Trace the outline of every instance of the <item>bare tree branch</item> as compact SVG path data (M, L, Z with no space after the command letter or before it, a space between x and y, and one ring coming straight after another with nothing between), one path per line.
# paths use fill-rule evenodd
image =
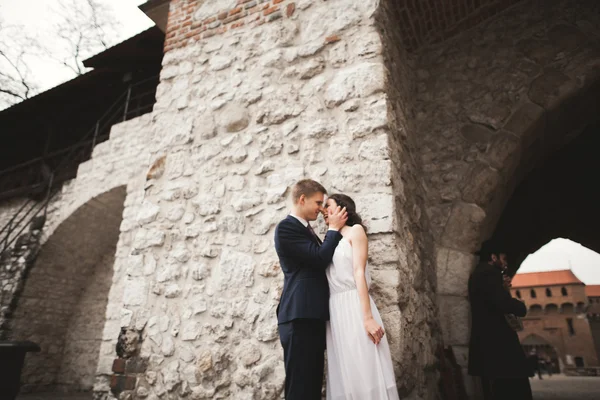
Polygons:
M86 69L83 64L83 60L107 48L116 41L118 33L120 29L110 9L100 0L58 0L52 11L56 22L54 26L54 33L49 36L53 39L43 46L41 40L23 34L23 27L7 25L0 18L0 110L17 102L27 99L37 93L38 87L33 79L30 67L32 59L36 57L45 60L54 61L78 75L85 73Z
M4 108L30 97L36 92L37 86L31 76L31 72L27 62L39 53L42 46L33 38L22 35L22 27L7 25L0 19L0 109Z
M61 45L64 50L64 56L55 59L78 75L85 73L85 68L82 63L84 59L105 49L116 39L116 34L119 30L110 9L97 0L59 0L58 7L55 11L58 21L56 25L56 35L61 38Z

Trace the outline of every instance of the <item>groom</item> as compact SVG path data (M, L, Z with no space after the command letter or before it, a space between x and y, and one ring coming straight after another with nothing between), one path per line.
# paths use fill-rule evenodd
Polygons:
M275 231L275 246L284 276L284 286L277 312L280 340L283 348L286 375L285 384L285 399L290 400L320 400L323 377L325 341L325 324L329 317L329 290L325 270L331 261L336 247L343 236L339 232L348 218L345 209L328 210L329 228L323 243L317 236L308 222L316 220L323 209L325 188L316 181L305 179L296 183L292 191L293 205L291 214L279 223Z

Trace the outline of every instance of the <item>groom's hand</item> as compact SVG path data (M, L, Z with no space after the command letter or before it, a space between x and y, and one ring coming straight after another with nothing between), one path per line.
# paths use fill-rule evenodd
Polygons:
M331 207L327 209L328 215L329 228L335 230L339 231L345 226L347 219L347 215L346 208L341 208L338 206L333 209Z

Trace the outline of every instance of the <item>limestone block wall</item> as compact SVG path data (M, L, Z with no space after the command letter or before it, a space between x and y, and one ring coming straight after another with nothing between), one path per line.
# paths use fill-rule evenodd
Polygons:
M273 244L274 227L289 211L289 187L297 180L308 176L323 183L332 192L343 192L353 196L369 224L371 245L370 263L376 283L374 296L381 308L392 347L401 393L418 398L432 398L436 387L421 371L432 365L433 338L432 265L422 251L427 247L425 236L419 232L419 201L410 194L403 194L401 171L408 156L396 136L403 125L392 120L402 111L394 103L399 95L387 93L390 74L382 54L383 44L375 17L379 3L374 1L271 1L209 2L171 1L169 32L152 124L151 161L144 187L126 207L116 256L114 284L109 301L109 319L105 328L105 344L109 344L116 327L123 326L141 335L140 357L147 363L132 389L130 380L113 379L113 389L140 398L158 399L198 398L279 399L283 383L282 351L278 341L275 311L283 282ZM109 375L113 367L121 372L121 361L112 366L108 346L102 348L98 374ZM412 188L417 163L406 161L406 186ZM96 392L106 391L108 382L99 379ZM404 219L405 209L410 208L413 215ZM406 374L419 378L410 384Z
M597 1L570 2L555 0L551 1L528 1L508 10L496 18L438 46L423 50L416 63L417 95L415 102L415 125L419 133L419 157L423 166L426 205L436 246L437 272L440 313L445 343L453 344L461 365L466 366L469 334L469 309L466 297L468 276L476 261L473 253L482 241L491 235L504 205L518 182L547 155L567 142L584 126L598 117L598 68L600 57L597 41L600 24Z
M396 359L401 390L401 397L412 394L426 397L435 393L439 376L435 367L436 355L441 343L435 294L436 288L435 263L432 238L424 205L424 189L422 183L422 168L419 161L417 136L413 121L414 111L414 99L416 90L415 61L403 46L401 25L397 21L394 9L398 3L384 0L380 5L376 19L379 25L383 46L383 55L388 74L388 84L386 90L388 97L390 158L393 164L392 183L394 191L397 226L395 230L396 240L401 252L400 264L398 269L400 285L396 296L389 303L400 308L401 314L396 320L401 326L402 338ZM385 282L389 277L381 278Z

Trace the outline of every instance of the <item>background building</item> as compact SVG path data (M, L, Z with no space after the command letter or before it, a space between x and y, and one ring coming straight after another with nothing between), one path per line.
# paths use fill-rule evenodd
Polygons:
M588 297L592 294L597 295L597 287L587 287L569 270L526 273L515 275L511 291L513 296L524 301L528 309L527 316L522 319L524 329L519 332L519 338L528 355L533 348L538 355L552 360L556 372L562 371L567 367L599 367L599 361L597 343L598 338L592 309L597 297Z

